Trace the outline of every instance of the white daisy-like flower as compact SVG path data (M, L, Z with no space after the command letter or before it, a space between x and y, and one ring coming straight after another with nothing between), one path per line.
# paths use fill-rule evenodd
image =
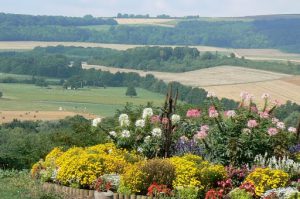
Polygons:
M137 149L138 152L142 153L143 152L143 148L139 147Z
M175 114L173 114L171 118L172 123L175 124L179 122L181 118L179 115Z
M284 130L285 128L285 124L282 122L278 122L276 125L278 129L280 129Z
M151 137L150 136L146 136L144 139L145 144L146 143L149 143L151 139Z
M297 132L297 129L293 127L289 127L288 130L288 132L295 133Z
M142 129L145 125L145 120L143 119L139 119L141 120L137 120L135 123L135 126L138 127L142 127Z
M101 120L101 118L96 118L92 120L92 126L97 127L99 123L101 123L102 118Z
M118 134L114 131L109 132L110 135L114 137L118 136L116 135Z
M126 138L130 137L130 131L126 130L123 130L121 134L121 137Z
M129 116L126 114L121 114L119 117L119 122L121 127L124 127L129 126L130 122L129 120Z
M207 98L216 97L216 94L213 92L208 92L207 94Z
M151 136L157 137L161 137L162 133L162 130L159 128L154 128L151 133L153 135Z
M151 117L153 115L153 111L152 108L145 108L143 111L142 119L143 118L144 119L148 117Z
M261 98L266 100L270 98L270 94L268 93L263 93L261 97Z

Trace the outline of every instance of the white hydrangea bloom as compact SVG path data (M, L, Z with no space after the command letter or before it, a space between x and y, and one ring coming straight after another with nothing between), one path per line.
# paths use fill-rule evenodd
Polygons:
M143 118L144 119L148 117L151 117L153 115L153 111L152 108L145 108L143 111L142 119Z
M282 122L278 122L276 125L278 129L280 129L284 130L285 128L285 124Z
M92 120L92 126L97 127L99 123L101 123L102 118L101 120L101 118L96 118Z
M126 138L130 137L130 131L126 130L123 130L121 134L121 137Z
M151 136L146 136L144 139L145 144L146 143L149 143L151 139Z
M118 134L114 131L109 132L110 135L114 137L118 136L116 135Z
M135 126L138 127L142 127L142 129L145 125L145 120L143 119L139 119L141 120L137 120L135 123Z
M173 114L171 118L172 123L175 124L179 122L180 120L181 119L179 115L175 114Z
M143 148L139 147L138 147L137 151L141 153L143 152Z
M154 137L161 137L162 133L162 130L159 128L154 128L151 133Z
M129 120L129 116L126 114L121 114L119 117L119 122L121 127L124 127L129 126L130 122Z
M297 129L293 127L289 127L288 130L288 132L295 133L297 132Z
M216 97L216 94L213 92L208 92L207 94L207 98Z

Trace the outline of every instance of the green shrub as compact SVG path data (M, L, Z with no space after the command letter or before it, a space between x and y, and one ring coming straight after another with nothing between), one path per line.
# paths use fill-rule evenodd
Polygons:
M243 189L242 189L237 188L233 190L229 193L230 199L252 199L253 197Z
M177 187L176 192L177 190L176 195L178 198L187 199L196 199L198 198L198 194L199 190L197 187L189 186L185 186L187 187Z

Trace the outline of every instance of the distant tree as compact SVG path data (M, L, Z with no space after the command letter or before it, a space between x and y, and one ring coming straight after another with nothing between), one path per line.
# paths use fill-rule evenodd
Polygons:
M3 94L1 90L0 93L0 98L2 98Z
M132 85L130 85L127 87L126 96L134 97L132 96L137 96L137 93L135 87Z
M47 87L48 85L47 81L43 78L37 78L35 81L35 85L38 86L43 87Z
M236 58L236 57L235 53L230 53L230 58Z

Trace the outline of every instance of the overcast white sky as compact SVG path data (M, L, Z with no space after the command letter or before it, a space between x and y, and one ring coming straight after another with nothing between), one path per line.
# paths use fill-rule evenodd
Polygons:
M254 15L277 14L296 14L300 13L300 0L0 0L0 12L13 13L43 15L55 15L78 16L82 16L87 14L91 14L95 16L115 16L119 13L142 14L150 14L151 16L155 16L159 14L167 14L173 16L177 16L196 15L212 17L227 16L243 16Z

